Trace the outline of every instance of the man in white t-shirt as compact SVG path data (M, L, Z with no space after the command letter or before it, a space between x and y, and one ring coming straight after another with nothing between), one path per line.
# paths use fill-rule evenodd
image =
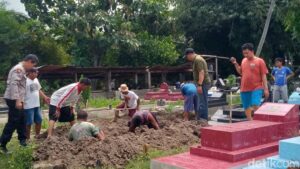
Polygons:
M122 84L119 89L119 90L121 93L121 99L123 100L121 104L117 106L117 108L115 112L115 117L114 121L116 121L119 116L119 112L120 110L124 110L128 109L129 114L127 114L131 117L135 114L136 110L140 109L139 108L140 102L139 96L138 98L137 94L132 91L130 91L126 84Z
M30 137L30 133L32 124L35 123L35 133L37 137L40 133L42 120L42 114L40 108L40 95L46 103L49 104L50 100L50 98L46 96L42 90L41 91L41 86L38 79L37 80L38 70L35 68L31 69L27 72L26 86L26 89L24 103L24 108L26 124L26 136L29 141Z

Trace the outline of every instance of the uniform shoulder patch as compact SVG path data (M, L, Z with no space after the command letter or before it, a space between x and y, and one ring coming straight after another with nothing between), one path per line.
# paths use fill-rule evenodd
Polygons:
M15 69L16 74L17 73L21 73L22 71L22 69Z

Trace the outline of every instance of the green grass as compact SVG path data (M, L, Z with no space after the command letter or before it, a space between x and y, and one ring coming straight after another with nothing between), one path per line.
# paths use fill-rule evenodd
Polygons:
M88 107L94 108L98 108L109 107L109 105L112 105L112 107L115 107L122 101L118 99L114 99L98 98L92 98L94 99L89 99L88 103Z
M166 112L173 112L173 110L174 110L176 106L183 106L184 105L183 100L177 100L179 101L171 102L167 103L166 108Z
M166 151L156 150L154 150L150 151L148 155L143 154L138 156L132 160L131 161L130 160L128 165L126 165L125 169L150 169L150 163L151 159L157 158L160 157L172 155L180 153L187 151L187 147L181 147L179 148L178 148Z
M4 169L28 169L32 168L33 162L32 156L33 152L34 146L35 145L31 144L25 148L20 146L18 141L16 137L13 137L11 141L9 142L7 146L9 150L12 153L7 155L1 152L0 153L0 167ZM1 132L3 129L3 125L1 125L0 128Z

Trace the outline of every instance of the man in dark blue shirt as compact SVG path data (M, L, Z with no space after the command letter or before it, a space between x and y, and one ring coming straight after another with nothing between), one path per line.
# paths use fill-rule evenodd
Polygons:
M273 102L278 102L279 100L283 100L286 104L288 100L288 93L287 80L293 76L294 74L291 69L285 66L283 66L284 64L284 60L281 58L276 58L275 61L275 65L277 66L273 69L272 73L272 76L275 82L274 84L273 93Z

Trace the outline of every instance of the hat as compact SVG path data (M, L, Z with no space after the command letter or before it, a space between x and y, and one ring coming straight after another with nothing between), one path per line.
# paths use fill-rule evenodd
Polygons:
M129 90L127 85L125 84L121 84L119 88L119 91L122 92L128 92L128 90Z
M186 48L185 51L183 58L186 58L187 55L191 53L194 53L194 49L192 48Z

